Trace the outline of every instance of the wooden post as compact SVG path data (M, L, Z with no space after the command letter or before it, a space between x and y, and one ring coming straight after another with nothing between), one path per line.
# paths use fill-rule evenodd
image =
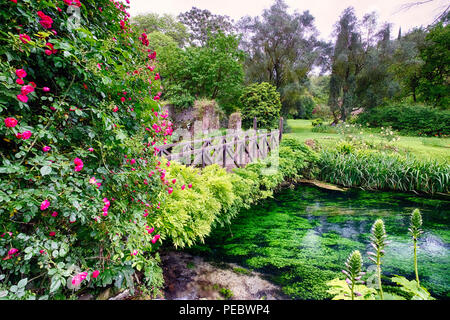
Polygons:
M235 147L234 158L235 165L239 168L242 160L242 156L239 155L239 148L240 150L238 143L239 139L237 135L234 138L234 143Z
M223 147L223 168L226 168L226 156L227 144L226 146L227 142L227 138L226 137L222 139Z
M279 124L279 142L281 143L283 132L283 117L280 117Z

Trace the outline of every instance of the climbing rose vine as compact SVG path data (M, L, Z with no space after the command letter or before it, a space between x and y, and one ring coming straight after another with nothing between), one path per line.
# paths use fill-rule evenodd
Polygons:
M164 179L165 171L156 157L157 146L167 142L172 134L172 125L158 103L162 91L155 53L150 47L147 35L136 33L129 22L128 1L102 0L10 1L0 3L0 235L0 298L20 299L69 297L82 288L109 286L136 288L136 280L151 293L161 286L162 278L157 248L167 236L159 232L155 223L162 205L175 186ZM80 12L80 20L73 24L74 11Z

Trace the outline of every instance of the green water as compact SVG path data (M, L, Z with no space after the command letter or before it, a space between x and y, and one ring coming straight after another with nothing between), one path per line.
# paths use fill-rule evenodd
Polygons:
M368 272L367 277L371 282L374 267L368 259L370 227L378 217L384 220L390 242L383 260L384 284L388 290L393 285L387 277L396 274L404 276L411 280L415 279L414 272L412 242L408 234L409 216L414 208L418 208L422 211L425 232L419 242L418 257L421 283L438 299L450 299L450 236L449 227L450 201L423 198L407 194L352 190L346 193L327 191L312 187L300 186L295 189L285 189L274 198L241 213L232 223L231 227L217 228L204 244L192 248L193 253L202 255L215 260L238 263L247 268L261 272L271 281L281 286L284 294L293 299L328 299L326 282L338 276L343 277L340 272L349 253L356 249L361 251L365 263L364 268Z

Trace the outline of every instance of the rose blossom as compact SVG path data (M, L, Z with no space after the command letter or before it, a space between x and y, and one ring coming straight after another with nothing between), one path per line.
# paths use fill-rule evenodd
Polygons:
M20 40L25 44L27 44L30 40L31 42L31 38L28 35L24 34L20 34L19 37Z
M25 78L27 75L26 71L23 69L18 69L17 71L16 69L16 74L18 78Z
M43 152L47 152L51 150L51 147L47 146L45 146L42 148Z
M37 13L40 18L40 20L39 22L43 28L48 29L49 29L52 27L53 19L50 17L46 15L41 11L38 11Z
M18 123L18 121L14 118L9 117L4 120L6 127L11 128L15 127Z
M32 132L30 131L26 131L21 134L21 139L26 140L30 138L32 134Z
M41 204L40 208L42 212L43 211L45 210L50 206L50 202L48 200L44 200Z
M23 95L27 95L32 92L34 91L34 87L30 85L26 85L21 88L21 94Z
M20 101L24 103L27 103L28 101L28 97L26 95L20 94L21 95L17 95L17 99Z

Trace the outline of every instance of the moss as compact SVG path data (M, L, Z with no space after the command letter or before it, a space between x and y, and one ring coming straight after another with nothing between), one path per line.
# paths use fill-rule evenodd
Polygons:
M223 261L235 262L264 274L272 281L281 286L284 293L295 299L328 299L326 282L340 276L340 271L349 253L357 248L363 255L365 271L371 266L368 259L370 227L377 218L384 218L390 243L386 250L386 255L383 259L383 272L386 277L396 274L412 279L414 270L412 260L412 243L408 234L409 215L419 202L423 216L425 233L419 243L418 259L421 282L436 298L449 298L450 271L447 267L449 262L449 244L450 234L448 230L449 220L449 201L416 201L411 201L411 195L381 192L368 192L355 190L345 193L329 192L312 187L300 186L293 190L287 189L260 204L241 212L233 221L231 226L215 229L200 251L206 256Z

